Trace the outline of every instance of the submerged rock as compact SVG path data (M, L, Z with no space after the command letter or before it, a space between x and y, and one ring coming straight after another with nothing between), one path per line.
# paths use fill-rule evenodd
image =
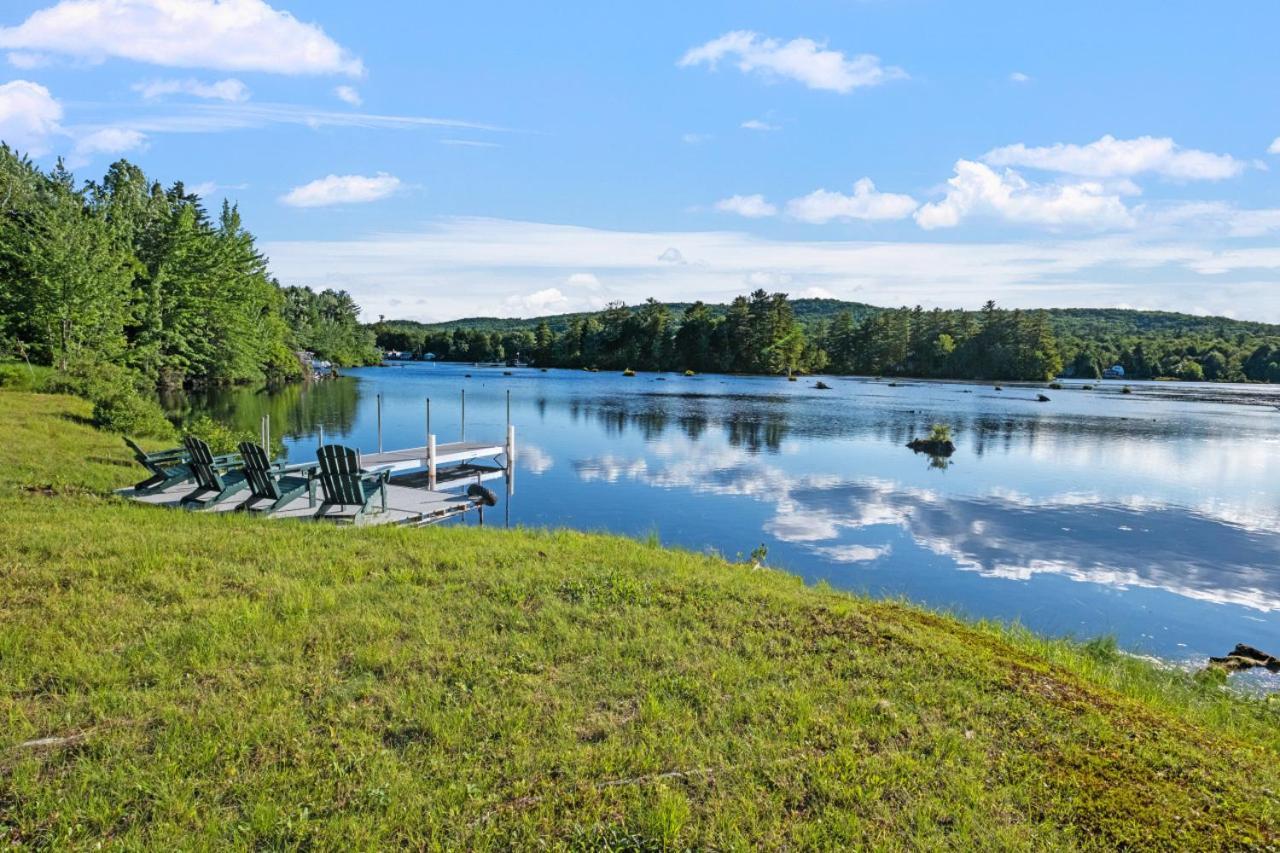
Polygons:
M813 387L819 390L831 390L831 386L822 381L817 381Z
M1049 402L1050 398L1046 395L1042 393L1037 395L1037 402Z
M1247 670L1256 667L1263 667L1273 672L1280 672L1280 659L1245 644L1237 644L1233 650L1224 657L1210 657L1209 661L1211 666L1216 666L1231 671Z

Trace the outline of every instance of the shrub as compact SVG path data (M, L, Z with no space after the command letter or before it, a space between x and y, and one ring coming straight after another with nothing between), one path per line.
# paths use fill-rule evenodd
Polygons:
M929 442L946 443L952 441L952 434L949 425L940 423L936 423L931 426L931 430L928 438Z
M128 385L105 393L94 400L93 417L94 424L102 429L134 436L146 436L160 438L167 438L173 436L173 427L156 401L146 398L135 389Z

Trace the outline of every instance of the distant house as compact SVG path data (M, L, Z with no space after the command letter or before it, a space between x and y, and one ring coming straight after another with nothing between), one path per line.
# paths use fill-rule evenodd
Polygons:
M1104 370L1103 377L1109 379L1123 379L1125 376L1125 371L1122 365L1115 365Z

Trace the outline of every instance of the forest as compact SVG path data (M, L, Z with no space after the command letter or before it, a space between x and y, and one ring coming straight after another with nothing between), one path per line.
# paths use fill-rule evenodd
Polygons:
M474 318L439 324L387 320L373 325L380 347L455 361L507 361L519 358L541 366L760 373L810 372L938 378L1042 381L1057 376L1097 379L1110 367L1120 365L1130 379L1280 382L1280 327L1255 322L1154 311L1094 309L1003 310L990 301L977 311L906 308L889 309L831 299L797 299L759 291L724 305L646 302L635 308L616 303L599 312L557 315L529 320Z
M124 428L163 430L153 398L156 388L296 379L303 375L298 350L308 350L339 365L376 363L381 358L372 332L359 324L357 307L347 293L279 286L235 206L224 202L214 216L179 181L166 188L123 159L110 167L102 180L79 183L60 161L47 173L6 146L0 147L0 357L56 368L58 386L94 400L100 421Z

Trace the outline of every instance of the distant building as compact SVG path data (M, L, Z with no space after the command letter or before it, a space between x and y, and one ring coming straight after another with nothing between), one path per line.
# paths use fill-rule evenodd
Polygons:
M1122 365L1115 365L1104 370L1103 377L1109 379L1123 379L1125 376L1125 371Z

